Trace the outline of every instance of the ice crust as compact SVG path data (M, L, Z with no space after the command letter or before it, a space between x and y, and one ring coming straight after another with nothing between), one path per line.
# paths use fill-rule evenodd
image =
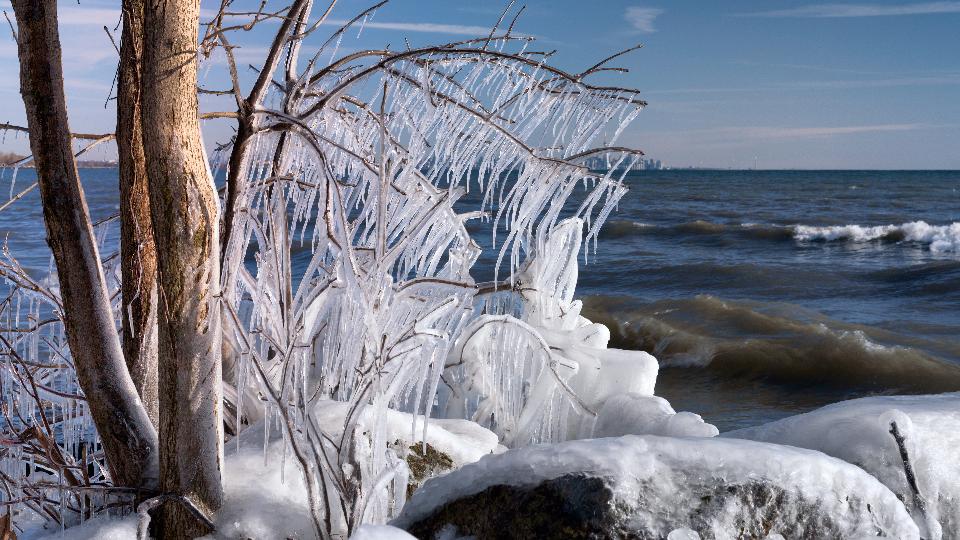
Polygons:
M832 404L808 413L787 418L760 426L724 433L723 437L757 440L817 450L859 466L901 496L927 539L960 537L960 392L936 395L868 397ZM904 438L920 491L927 501L928 516L924 517L914 505L912 489L908 486L899 450L890 431L892 421L896 421Z

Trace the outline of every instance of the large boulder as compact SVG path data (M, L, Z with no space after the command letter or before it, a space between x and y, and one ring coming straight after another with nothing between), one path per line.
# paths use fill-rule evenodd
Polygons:
M477 538L620 538L661 539L677 529L687 528L707 538L764 538L775 533L787 538L848 538L881 537L903 539L919 539L918 529L897 497L876 479L855 466L815 451L750 441L712 438L672 438L647 435L577 441L528 447L482 458L477 462L427 482L417 491L393 524L422 539L473 536Z
M903 501L920 528L924 538L935 540L941 538L960 538L960 392L938 395L869 397L832 404L812 412L791 417L757 427L726 433L722 436L778 443L817 450L857 465L881 481ZM913 489L908 484L900 449L891 433L891 422L896 422L900 433L904 437L906 450L921 494L926 503L926 513L916 506Z

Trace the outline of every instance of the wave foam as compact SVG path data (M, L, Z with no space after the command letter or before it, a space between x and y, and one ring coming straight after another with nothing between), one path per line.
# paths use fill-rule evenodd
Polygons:
M956 222L949 225L931 225L922 220L896 225L865 226L857 225L849 225L818 227L814 226L799 225L794 228L794 238L799 241L833 241L844 240L856 242L864 242L882 239L894 241L904 241L921 243L929 246L930 251L935 253L960 252L960 222Z

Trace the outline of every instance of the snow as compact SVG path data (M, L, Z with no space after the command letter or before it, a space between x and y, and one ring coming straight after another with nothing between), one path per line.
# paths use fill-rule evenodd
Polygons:
M936 531L942 527L944 539L960 536L960 462L957 458L960 447L960 392L936 395L867 397L833 404L817 410L756 427L724 433L723 437L758 440L818 450L861 467L903 498L914 519L928 538L940 538ZM896 421L903 436L921 493L927 501L928 513L927 519L915 508L898 448L890 431L890 421Z
M447 475L429 481L415 493L393 525L405 528L424 519L446 503L475 494L495 485L531 486L572 473L582 472L608 479L618 502L628 505L642 495L644 506L627 511L634 523L653 534L667 535L671 530L669 516L682 516L698 503L688 490L699 482L708 487L717 485L722 481L745 481L769 483L819 503L818 510L853 535L875 535L874 525L891 537L905 539L918 538L917 528L902 504L888 488L856 466L814 451L751 441L717 438L670 438L646 435L566 442L552 445L535 445L484 458ZM737 512L745 509L730 507L710 523L717 537L725 537L737 528L735 519ZM850 497L865 502L872 510L869 516L851 514L846 502ZM798 508L780 508L779 518L786 519Z
M39 529L28 529L22 534L17 537L21 540L135 540L137 532L137 515L130 515L123 518L102 516L91 519L80 525L68 528L61 533L58 529L55 533L43 534L47 532Z
M413 536L402 530L397 528L385 525L373 525L367 524L361 526L350 538L350 540L417 540Z
M224 503L216 518L216 533L207 540L254 538L260 540L284 540L288 538L313 538L315 534L302 474L293 459L289 458L282 465L279 456L283 455L282 440L270 442L266 450L273 458L265 464L263 443L251 437L249 444L242 446L239 452L228 449L224 464ZM255 426L250 431L263 432Z
M253 425L242 433L239 452L233 444L228 444L224 473L225 501L216 521L217 533L210 539L255 538L259 540L283 540L287 538L312 538L315 534L302 474L289 452L283 453L283 439L275 428L265 450L263 425ZM429 419L426 442L438 450L450 456L456 466L474 461L485 455L499 450L496 435L476 424L465 420ZM399 440L407 447L423 435L423 416L417 416L417 438L413 438L414 416L387 408L382 417L385 421L385 440L392 442ZM332 439L337 440L342 431L350 403L320 400L315 409L316 421ZM408 538L387 527L370 527L356 531L354 537L364 539ZM372 422L375 418L372 409L361 415L361 423ZM360 431L365 433L371 427L361 424ZM285 464L278 458L286 454Z

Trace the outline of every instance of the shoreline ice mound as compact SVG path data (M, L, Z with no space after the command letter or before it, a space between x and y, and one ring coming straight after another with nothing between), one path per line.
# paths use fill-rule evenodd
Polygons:
M626 415L636 421L619 425L618 435L651 433L680 436L716 436L717 430L692 413L683 413L676 419L667 418L676 414L664 399L643 400L635 396L653 397L659 365L655 357L645 352L608 348L610 329L581 316L582 301L573 299L578 277L578 257L582 242L583 220L571 218L560 222L546 238L538 238L507 297L518 303L505 306L489 299L482 307L483 313L470 323L451 353L444 379L449 389L441 416L470 418L496 432L508 448L543 442L556 442L594 436L595 423L611 426L610 414Z
M724 433L723 437L756 440L813 449L855 464L874 476L901 498L927 539L960 538L960 392L936 395L868 397L832 404L811 412L787 418L760 426ZM908 484L898 446L890 432L892 421L896 421L903 437L920 491L926 501L927 515L923 516L914 503L913 492Z
M428 481L410 500L393 524L420 538L432 538L443 529L455 529L460 536L492 537L502 530L518 531L518 536L551 537L566 527L599 537L663 538L677 528L688 528L708 538L762 538L775 533L787 538L874 538L919 539L919 530L898 498L884 485L858 467L815 451L752 441L717 438L672 438L647 435L577 441L527 447L488 457L441 477Z
M629 393L616 395L607 399L599 412L592 429L591 438L615 437L633 434L644 434L666 436L713 437L720 433L716 427L703 421L700 416L689 412L676 413L666 399L656 396L647 396Z

